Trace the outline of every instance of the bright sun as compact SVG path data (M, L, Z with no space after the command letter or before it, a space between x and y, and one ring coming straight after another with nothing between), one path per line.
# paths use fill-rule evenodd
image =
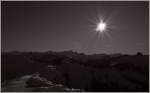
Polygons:
M106 23L102 21L101 22L97 24L96 32L97 31L104 32L106 29Z

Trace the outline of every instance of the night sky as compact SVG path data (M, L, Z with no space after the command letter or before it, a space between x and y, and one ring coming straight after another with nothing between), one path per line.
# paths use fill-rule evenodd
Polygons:
M8 1L4 2L1 2L1 22L2 28L1 32L2 38L2 51L51 51L49 50L56 51L64 51L71 50L88 54L99 53L105 53L109 54L114 53L119 53L134 54L140 52L147 54L149 53L149 10L148 1L128 1L124 2L124 1L118 2L120 1L106 1L108 2L100 1L69 1L71 2L65 1L34 1ZM95 31L97 22L100 21L97 19L102 19L109 24L107 31L103 33L98 33Z

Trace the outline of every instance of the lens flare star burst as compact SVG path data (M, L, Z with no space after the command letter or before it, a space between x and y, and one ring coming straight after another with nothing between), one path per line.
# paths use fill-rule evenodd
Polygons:
M101 20L100 23L97 24L97 26L96 31L105 32L106 30L107 24Z

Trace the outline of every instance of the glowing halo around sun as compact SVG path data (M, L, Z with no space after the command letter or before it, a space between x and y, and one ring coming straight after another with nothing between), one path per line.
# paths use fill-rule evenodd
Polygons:
M106 17L108 18L101 16L97 16L95 17L92 18L94 19L90 18L89 17L88 21L90 25L89 26L93 29L91 30L93 34L94 31L95 33L94 32L95 37L99 40L103 40L102 41L106 38L109 38L111 41L113 39L111 35L113 29L117 28L116 27L110 19L111 18Z
M109 34L110 28L111 30L110 22L108 22L105 18L105 22L104 19L99 18L97 21L96 23L95 21L95 28L94 28L97 34L98 39L99 39L103 40L106 36L107 37L110 39L112 39L111 35ZM99 21L98 22L98 20L99 20Z
M101 32L105 32L107 27L107 24L101 20L100 23L97 24L96 31Z

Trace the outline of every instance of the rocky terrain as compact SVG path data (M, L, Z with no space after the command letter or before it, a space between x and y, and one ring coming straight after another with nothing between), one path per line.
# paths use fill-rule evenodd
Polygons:
M108 54L100 54L86 55L82 53L78 53L70 51L56 52L49 51L47 52L16 52L2 53L1 57L2 57L1 65L2 69L2 91L12 92L23 92L27 91L44 92L62 92L60 91L69 92L80 92L84 91L89 92L149 92L149 55L142 55L142 53L138 53L134 55L116 54L106 55Z

